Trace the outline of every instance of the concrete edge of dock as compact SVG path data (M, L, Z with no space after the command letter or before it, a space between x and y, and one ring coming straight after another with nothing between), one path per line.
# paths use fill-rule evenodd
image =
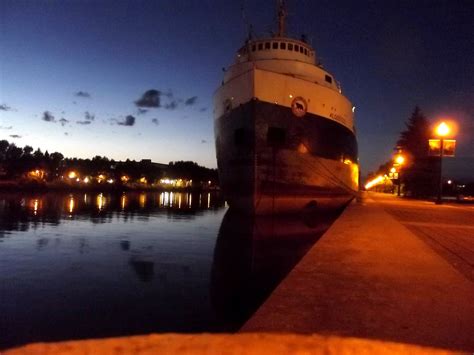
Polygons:
M100 354L105 355L128 354L178 354L182 355L195 354L219 355L224 354L232 355L237 354L323 354L327 355L336 354L375 353L408 354L453 354L455 352L412 345L361 339L314 335L250 333L246 334L156 334L115 338L59 342L55 343L36 343L12 349L5 351L4 355L51 355Z

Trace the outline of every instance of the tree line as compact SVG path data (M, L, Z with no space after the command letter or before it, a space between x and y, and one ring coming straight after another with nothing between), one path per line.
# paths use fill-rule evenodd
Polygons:
M83 176L95 176L101 174L119 180L121 176L126 176L132 180L143 178L150 182L163 178L192 180L198 182L211 180L215 185L218 181L217 170L204 167L192 161L178 161L167 164L156 164L148 160L137 161L133 160L119 161L102 156L96 156L91 159L66 158L59 152L48 153L48 151L42 152L39 148L35 150L30 146L19 147L5 140L0 140L0 178L6 180L20 179L27 176L30 171L38 170L45 171L45 181L55 181L71 170L78 171Z

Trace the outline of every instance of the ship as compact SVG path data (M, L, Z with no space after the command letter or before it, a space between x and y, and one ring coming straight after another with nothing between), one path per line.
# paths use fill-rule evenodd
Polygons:
M225 198L231 209L254 215L295 213L306 210L335 209L343 207L355 197L358 191L359 179L358 152L354 119L355 106L343 94L340 84L331 73L326 70L318 59L315 51L305 36L297 39L286 35L286 22L287 12L284 2L279 0L277 9L278 30L275 34L262 38L248 37L237 51L234 63L225 69L221 85L214 93L214 128L217 164L220 183Z

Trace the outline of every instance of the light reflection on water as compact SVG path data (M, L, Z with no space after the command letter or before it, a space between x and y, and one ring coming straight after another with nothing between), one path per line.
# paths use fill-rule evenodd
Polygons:
M313 217L309 220L298 218L250 218L239 216L226 208L218 193L167 192L114 194L89 192L68 194L49 193L41 195L21 194L0 194L0 349L29 342L141 334L153 332L209 332L237 330L264 300L281 279L321 235L335 216Z

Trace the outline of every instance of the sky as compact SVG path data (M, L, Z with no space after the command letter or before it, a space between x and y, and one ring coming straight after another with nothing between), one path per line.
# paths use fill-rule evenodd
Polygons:
M192 160L208 167L216 167L213 127L212 97L223 77L222 68L231 64L236 50L244 43L250 23L256 36L267 36L276 29L274 0L245 1L189 0L160 1L86 0L1 0L0 5L0 137L21 146L28 145L51 152L58 151L69 157L89 158L98 155L116 159L149 159L163 163L179 160ZM433 123L442 118L454 119L459 125L456 158L446 164L455 173L474 176L474 0L438 0L396 1L288 0L288 32L295 37L306 34L323 64L341 83L344 93L356 107L356 124L362 174L372 171L390 158L400 132L416 104Z

